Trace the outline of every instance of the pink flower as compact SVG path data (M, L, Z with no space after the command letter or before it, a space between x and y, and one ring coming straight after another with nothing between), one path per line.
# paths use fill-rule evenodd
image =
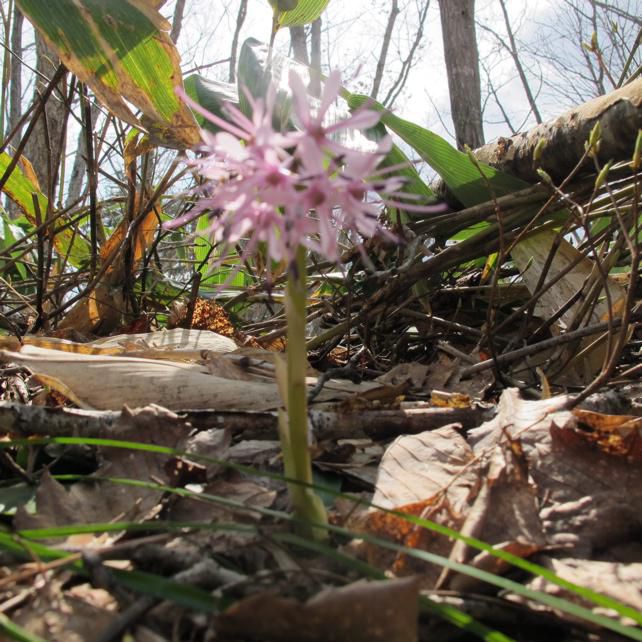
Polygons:
M200 200L190 214L174 221L167 227L177 227L206 211L216 212L212 227L213 239L226 247L245 244L242 259L253 253L261 242L265 243L272 259L293 263L297 247L304 246L334 261L339 261L339 234L341 230L355 232L362 237L369 237L380 231L379 216L383 203L404 208L397 198L408 198L400 192L404 180L389 174L396 168L381 170L377 167L390 149L390 139L380 142L373 152L357 152L337 142L337 135L354 128L367 128L376 125L380 115L376 112L361 108L350 116L334 123L327 123L331 105L337 100L340 86L339 73L331 73L325 85L318 110L311 109L303 81L292 71L289 78L300 131L283 133L273 130L275 91L271 88L264 101L246 94L253 110L251 120L231 104L225 108L229 121L210 113L181 93L182 98L195 110L220 128L220 133L202 132L201 156L191 162L206 182L199 191ZM385 195L383 201L379 197L373 198L375 192ZM413 208L428 208L414 204Z
M332 71L325 82L318 109L314 112L311 108L307 92L301 78L291 69L289 79L290 87L292 91L295 114L301 129L298 151L306 166L311 171L322 171L323 162L329 153L336 157L351 151L337 142L336 137L342 131L353 129L364 129L372 127L378 123L380 116L377 112L364 109L359 109L350 116L333 123L328 123L329 109L338 98L340 87L340 74L336 71Z

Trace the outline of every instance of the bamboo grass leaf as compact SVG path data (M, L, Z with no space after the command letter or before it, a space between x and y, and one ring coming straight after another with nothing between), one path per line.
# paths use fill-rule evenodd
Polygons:
M172 147L184 148L195 145L199 138L197 126L189 110L176 95L174 88L182 83L178 53L169 36L169 24L153 5L144 0L46 0L17 0L21 10L56 51L66 66L83 82L87 84L101 101L118 117L136 127L147 129L155 142ZM126 102L139 108L143 115L139 121Z

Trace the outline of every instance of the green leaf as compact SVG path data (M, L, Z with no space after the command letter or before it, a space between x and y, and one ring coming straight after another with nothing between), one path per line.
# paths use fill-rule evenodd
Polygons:
M319 18L329 3L329 0L299 0L294 9L287 11L283 11L278 14L278 23L280 27L301 26L313 22Z
M299 0L268 0L275 11L280 12L290 11L296 8Z
M2 236L0 240L0 250L4 253L5 249L14 245L18 239L23 237L24 234L20 227L13 224L10 219L7 213L3 211L2 216L3 223L1 232ZM17 260L23 252L16 250L10 253L11 258L16 259L15 268L20 276L23 280L27 279L27 271L24 262ZM6 261L0 261L0 272L7 274L5 266Z
M20 9L55 50L67 67L83 82L90 86L97 97L118 117L136 127L147 130L156 143L178 148L191 147L199 141L198 128L189 110L176 95L174 88L182 82L178 53L169 36L170 25L149 0L46 0L16 0ZM129 107L126 100L140 109L143 115L139 121Z
M5 183L2 191L23 211L31 226L36 227L38 223L38 214L35 203L37 202L40 217L44 218L47 214L48 208L48 199L40 190L38 186L24 173L20 167L16 166L12 171ZM54 244L59 255L66 258L72 266L79 267L88 260L90 250L88 244L68 226L55 232ZM4 151L0 156L0 176L3 176L11 163L13 159ZM56 227L69 222L68 217L64 217L56 223Z
M481 163L474 164L466 154L457 150L444 139L431 131L394 115L379 103L366 96L346 93L349 106L354 109L366 103L369 108L384 112L381 121L416 151L441 177L452 192L464 206L469 207L486 202L492 198L505 195L529 186L526 182Z
M292 101L288 81L288 76L291 69L297 72L306 84L310 77L310 68L296 61L274 54L272 66L268 72L268 47L254 39L247 39L241 49L238 68L239 94L241 98L241 107L248 115L249 107L243 93L243 87L247 87L256 98L264 96L271 81L278 88L275 111L277 115L275 125L281 128L295 128L290 119ZM407 181L403 191L423 197L422 203L434 199L434 193L422 179L413 165L401 149L394 145L382 163L380 167L405 166L394 173L405 177ZM348 147L360 150L373 149L372 141L378 142L388 134L382 123L364 133L353 129L341 142ZM349 113L346 103L330 107L328 121L334 121L347 117ZM402 222L407 222L409 216L402 212Z
M421 197L419 202L423 204L435 200L434 192L430 188L423 180L414 166L403 151L397 146L393 144L391 150L379 164L380 168L395 167L394 175L403 176L406 182L403 187L403 192ZM365 136L372 140L380 140L389 134L382 123L378 123L374 128L364 132ZM423 215L411 213L400 210L400 218L402 223L406 223L413 219L419 218Z
M239 107L243 113L249 117L252 110L246 95L247 91L255 98L264 99L272 82L276 88L277 92L273 117L273 128L281 131L294 129L294 125L290 118L292 107L291 93L288 84L289 69L294 69L306 82L309 72L307 67L289 58L274 53L270 61L269 47L263 43L253 38L249 38L244 41L239 54L237 77L238 85Z
M230 103L238 107L239 101L238 93L234 85L214 80L207 79L197 74L192 74L185 79L184 88L189 97L203 107L221 118L226 119L227 117L223 110L224 103ZM216 132L220 130L211 122L198 113L194 112L194 116L200 127Z

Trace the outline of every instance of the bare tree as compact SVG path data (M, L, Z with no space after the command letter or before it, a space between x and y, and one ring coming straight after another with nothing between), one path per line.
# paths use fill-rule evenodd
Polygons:
M11 51L9 55L5 54L10 62L9 87L9 116L7 126L7 134L12 131L18 124L22 114L22 70L20 60L22 56L22 35L24 20L24 16L17 6L14 6L13 17L11 31ZM18 130L15 134L16 139L20 138L20 133Z
M388 51L395 23L400 11L399 9L398 0L392 0L391 8L382 42L380 53L377 62L375 74L372 87L370 94L372 98L377 98L384 72Z
M310 64L312 72L310 87L311 94L319 97L321 89L321 60L322 50L321 43L322 19L319 18L311 24L310 39Z
M474 15L474 0L439 0L445 60L447 70L451 109L457 145L460 149L467 145L473 148L481 146L484 141L481 105L481 87Z
M550 19L542 25L537 39L529 48L529 56L545 61L547 68L545 83L547 93L563 100L568 107L605 93L627 81L642 64L642 54L640 47L642 0L610 0L606 3L595 0L563 0Z
M521 58L518 46L508 13L505 0L498 0L503 16L506 36L500 34L494 29L486 25L478 23L481 28L493 35L498 45L506 51L511 57L519 77L532 114L537 124L542 124L542 117L534 95ZM500 105L499 99L496 95L497 104Z
M69 207L80 198L82 191L83 183L87 170L87 135L93 135L93 132L88 133L84 130L88 123L84 123L82 128L78 135L76 151L66 191L66 206ZM94 101L90 103L89 119L91 123L95 125L96 120L100 113L100 109Z
M183 19L186 0L177 0L175 7L174 12L171 31L170 36L173 42L177 43L182 29Z
M67 81L63 78L54 92L46 102L45 108L38 120L24 149L25 156L32 164L42 189L51 200L54 195L59 172L60 163L64 161L64 134L66 126L67 107L64 102ZM36 31L35 37L36 47L36 70L38 74L35 85L34 100L39 100L43 90L54 75L60 63L56 55Z
M247 15L247 10L248 0L240 0L236 23L232 43L230 57L228 79L231 84L236 81L236 68L238 53L238 48L240 33Z
M422 0L422 3L417 5L418 10L415 35L406 57L402 61L400 70L396 78L393 82L382 102L384 106L391 108L406 86L409 74L417 59L424 33L424 28L430 4L430 0Z
M294 26L289 28L290 34L290 40L293 58L298 61L306 65L310 64L307 45L307 38L305 28L302 26Z

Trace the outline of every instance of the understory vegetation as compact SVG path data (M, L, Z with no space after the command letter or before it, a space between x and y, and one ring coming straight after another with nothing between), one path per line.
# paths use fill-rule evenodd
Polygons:
M529 37L505 0L475 8L474 0L372 2L373 36L363 61L330 39L345 25L337 0L237 0L208 8L213 23L229 26L229 56L219 59L207 39L203 63L188 45L199 33L199 4L142 0L2 0L4 80L0 103L0 553L0 639L30 641L232 641L593 641L642 640L642 432L640 243L642 231L642 24L638 1L564 0ZM441 135L407 115L416 70L427 69L431 11L438 9L453 133ZM243 37L251 13L268 16L261 32ZM494 117L501 119L504 136L484 142Z

